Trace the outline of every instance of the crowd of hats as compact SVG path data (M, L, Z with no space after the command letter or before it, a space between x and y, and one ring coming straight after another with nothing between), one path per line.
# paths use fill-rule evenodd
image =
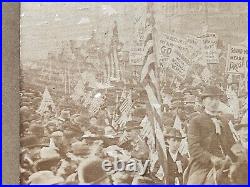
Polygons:
M147 155L149 150L144 148L139 151L133 151L140 138L139 135L142 129L141 122L146 115L150 115L147 109L147 94L142 88L135 85L132 91L132 96L133 106L131 110L132 119L128 121L123 128L118 128L112 125L112 117L108 114L119 113L116 95L121 94L124 84L118 84L114 87L107 90L105 102L98 113L94 116L90 116L86 107L81 106L77 103L70 101L71 104L55 103L55 105L60 106L58 112L52 112L41 115L36 112L42 99L42 94L38 91L31 89L22 90L20 95L21 101L20 106L20 138L21 149L20 156L20 179L22 184L96 184L108 181L114 184L120 183L131 184L158 183L148 176L140 177L135 173L130 173L122 172L111 176L103 171L101 167L101 163L103 159L113 160L115 155L124 158L132 158L141 159ZM164 136L167 138L174 138L181 139L185 138L179 129L173 128L175 121L177 115L181 122L183 131L187 131L189 121L204 110L200 101L205 97L210 96L215 96L222 97L226 92L214 86L206 87L200 85L193 87L186 85L180 90L174 85L164 87L161 93L163 99L169 97L170 102L163 103L162 108L162 122L164 126ZM241 116L235 120L232 114L227 114L228 120L233 122L237 130L247 126L247 117L242 117L246 112L243 105L247 97L246 95L240 99ZM128 141L132 145L132 149L127 146ZM130 134L127 138L124 138L127 133Z

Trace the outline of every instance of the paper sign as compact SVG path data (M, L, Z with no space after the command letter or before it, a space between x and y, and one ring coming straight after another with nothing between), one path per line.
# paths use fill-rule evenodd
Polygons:
M171 64L169 60L172 52L173 52L174 47L178 49L180 51L185 54L188 54L188 48L185 39L184 39L180 37L169 34L160 34L158 35L157 48L157 56L159 65L165 69L169 67L170 63Z
M217 49L218 38L216 34L212 33L208 33L198 37L199 38L202 40L202 50L203 60L208 64L215 64L219 63L219 59Z
M227 68L226 69L227 73L243 74L246 72L248 59L248 50L247 48L243 46L239 46L229 45L228 48L227 64Z
M133 38L131 44L129 54L129 61L131 65L143 65L144 53L145 32L145 23L146 19L145 17L146 13L144 9L142 8L143 9L138 9L138 13L139 14L135 15L134 24L134 29L135 27L134 33L132 37Z
M175 47L172 53L171 52L170 60L170 64L169 68L173 70L173 72L179 76L180 78L185 79L186 76L189 69L190 65L189 59L182 53L177 49Z

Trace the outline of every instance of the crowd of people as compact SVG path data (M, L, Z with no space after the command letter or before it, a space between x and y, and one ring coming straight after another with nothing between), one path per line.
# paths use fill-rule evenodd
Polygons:
M147 95L141 84L127 85L121 82L113 84L110 88L100 89L83 88L85 93L76 98L62 96L54 105L46 103L45 95L34 88L25 87L20 93L21 99L20 118L21 122L20 135L21 139L20 166L20 184L165 184L200 184L205 183L216 184L243 184L247 183L247 153L248 149L247 94L239 97L239 109L237 115L229 111L230 106L226 105L228 99L227 94L231 87L221 88L214 86L208 86L200 84L194 87L187 84L183 85L173 83L162 86L161 93L163 103L161 107L164 141L166 145L167 160L165 164L168 172L164 175L158 159L154 159L150 146L150 113ZM118 170L112 169L106 172L103 168L103 161L107 160L113 163L117 160L127 162L133 160L136 165L134 170L121 169L117 166ZM138 163L145 163L150 160L143 175L140 174L141 169ZM44 104L42 112L37 109ZM102 98L97 103L95 98ZM94 110L93 105L99 106Z

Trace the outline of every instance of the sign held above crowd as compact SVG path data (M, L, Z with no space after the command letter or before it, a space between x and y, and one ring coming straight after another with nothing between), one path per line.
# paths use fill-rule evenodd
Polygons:
M226 72L232 74L245 74L246 70L247 70L248 56L248 50L246 47L238 45L228 45L228 52L227 61Z

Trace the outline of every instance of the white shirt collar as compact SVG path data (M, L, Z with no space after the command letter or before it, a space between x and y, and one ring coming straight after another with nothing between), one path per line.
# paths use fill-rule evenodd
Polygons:
M172 158L174 162L176 162L178 153L178 151L175 153L173 153L169 150L170 155Z

